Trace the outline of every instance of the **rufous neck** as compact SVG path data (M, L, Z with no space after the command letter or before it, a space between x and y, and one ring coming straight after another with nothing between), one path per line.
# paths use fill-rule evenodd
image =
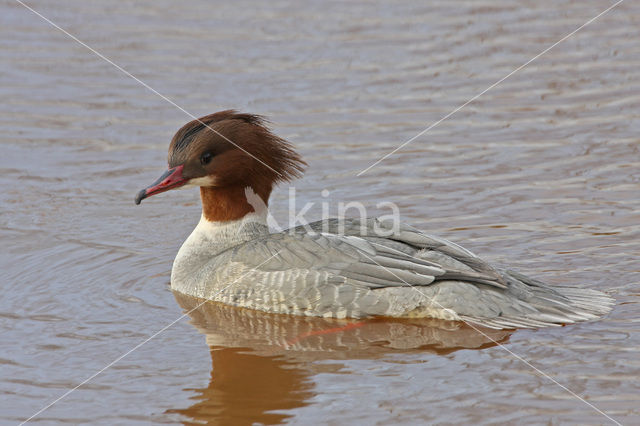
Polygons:
M238 186L215 187L201 187L202 214L204 219L210 222L225 222L236 221L252 213L261 214L266 211L271 188L253 188L249 186L237 185Z

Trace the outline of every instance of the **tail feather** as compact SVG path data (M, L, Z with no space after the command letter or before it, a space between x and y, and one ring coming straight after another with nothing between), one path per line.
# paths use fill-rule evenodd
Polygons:
M522 294L525 290L530 295L521 303L533 308L521 314L515 315L511 313L495 317L484 318L466 315L461 315L461 319L470 323L490 328L535 328L553 326L557 326L596 319L601 317L611 311L615 302L613 298L602 292L596 290L573 287L551 287L541 282L512 271L503 271L505 278L516 294Z

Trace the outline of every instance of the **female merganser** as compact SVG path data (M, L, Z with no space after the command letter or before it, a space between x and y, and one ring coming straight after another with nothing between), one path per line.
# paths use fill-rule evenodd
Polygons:
M215 113L187 123L174 136L169 148L169 169L153 184L137 193L136 204L146 197L187 185L201 187L202 218L176 255L171 274L171 285L174 290L192 296L268 312L338 318L376 316L405 317L428 317L469 322L492 328L532 328L578 322L598 318L611 310L613 299L596 290L567 287L553 287L510 270L494 268L467 250L451 242L424 233L407 225L396 225L377 219L327 219L277 233L270 233L266 220L266 210L254 207L260 204L266 206L274 184L300 176L306 164L288 142L271 133L262 117L229 110Z

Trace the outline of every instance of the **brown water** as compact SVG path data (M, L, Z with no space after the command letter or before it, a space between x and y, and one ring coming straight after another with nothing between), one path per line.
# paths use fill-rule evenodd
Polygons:
M506 1L423 2L269 2L33 2L34 8L197 116L232 107L271 116L277 133L295 143L310 165L306 178L295 183L299 205L321 199L321 189L329 189L331 202L359 200L379 213L374 204L383 200L397 202L406 221L466 246L486 258L553 283L602 289L617 299L615 310L602 321L539 331L494 332L489 336L622 424L640 424L640 3L626 1L362 176L357 173L612 4L604 1L535 1L518 3ZM173 256L200 216L197 190L174 191L134 207L134 192L152 182L163 169L169 138L189 117L13 1L0 2L0 220L2 288L0 303L0 423L15 424L30 416L179 318L195 301L174 296L167 286ZM36 417L33 422L118 424L174 423L415 424L505 423L608 424L610 420L478 333L462 325L432 321L335 321L277 316L207 304L162 332ZM271 209L277 220L287 215L287 187L275 192ZM308 218L320 216L319 203Z

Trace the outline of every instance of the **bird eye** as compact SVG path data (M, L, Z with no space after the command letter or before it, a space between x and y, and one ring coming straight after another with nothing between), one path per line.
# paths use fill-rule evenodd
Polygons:
M206 164L210 163L211 159L213 158L213 154L210 152L204 152L200 157L200 161L202 165L206 165Z

